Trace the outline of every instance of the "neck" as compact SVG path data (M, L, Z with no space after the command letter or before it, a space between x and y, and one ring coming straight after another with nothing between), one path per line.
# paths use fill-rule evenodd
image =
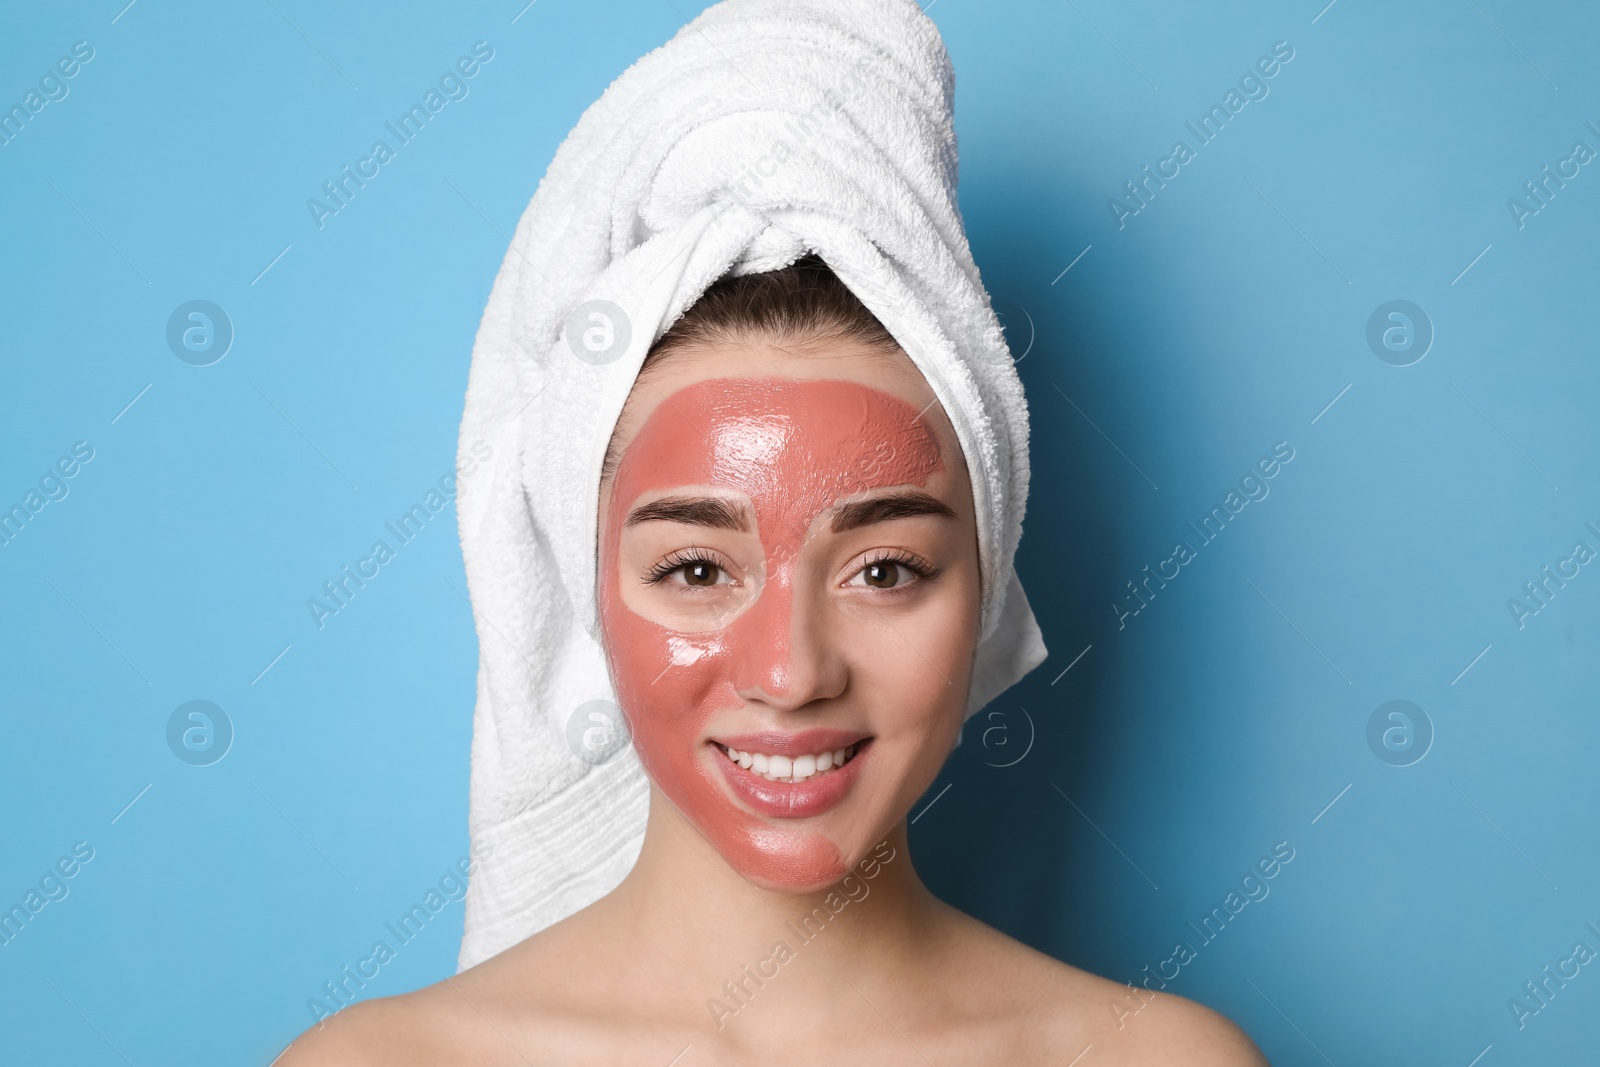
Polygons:
M653 786L650 813L639 860L620 886L592 909L594 920L625 948L635 975L655 981L668 981L698 1005L710 997L737 1011L771 981L797 991L811 983L785 977L793 960L814 955L820 966L857 973L912 966L937 949L937 927L947 910L924 886L911 864L903 819L839 883L817 892L793 893L761 888L745 880Z

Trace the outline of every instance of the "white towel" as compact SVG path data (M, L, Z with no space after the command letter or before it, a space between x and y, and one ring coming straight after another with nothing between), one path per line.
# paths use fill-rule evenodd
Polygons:
M969 467L978 521L983 616L969 716L1043 660L1047 650L1012 566L1028 491L1027 412L1022 388L970 252L955 200L957 160L952 111L953 71L936 27L913 0L727 0L710 8L616 79L564 140L515 232L477 333L459 445L462 469L488 455L485 472L460 481L459 524L481 653L471 766L470 831L474 850L494 848L469 885L460 968L472 966L598 899L620 882L638 856L648 804L647 781L631 746L599 764L578 757L567 737L589 723L590 701L614 699L599 638L595 592L599 469L614 425L648 347L720 276L778 269L816 251L879 318L923 373L953 425Z

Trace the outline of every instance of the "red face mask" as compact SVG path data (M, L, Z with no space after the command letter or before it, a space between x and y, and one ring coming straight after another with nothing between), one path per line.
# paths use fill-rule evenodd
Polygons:
M825 586L832 576L803 553L820 514L870 490L923 485L943 467L938 440L913 405L878 390L846 380L716 378L693 383L659 403L617 465L600 554L600 618L614 685L642 763L661 793L748 879L770 887L814 888L834 881L848 869L837 845L809 818L844 803L864 772L859 758L802 784L772 783L718 764L729 757L710 741L709 723L716 716L719 741L728 731L767 739L768 748L828 748L844 731L799 728L787 716L799 705L813 713L841 687L849 669L828 645L829 611L839 611ZM753 546L743 568L733 559L736 582L708 592L680 583L669 590L649 585L641 573L620 573L619 552L626 520L643 501L715 497L754 518L748 533L715 532ZM686 550L702 543L692 528L673 526L672 549ZM678 550L661 563L681 575L685 556L710 559L712 555ZM805 663L797 667L795 626L804 626Z

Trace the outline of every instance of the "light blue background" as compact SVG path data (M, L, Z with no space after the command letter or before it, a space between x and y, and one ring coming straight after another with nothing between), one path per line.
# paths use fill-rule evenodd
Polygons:
M1600 165L1589 165L1519 230L1505 202L1600 123L1599 17L1574 5L1305 3L937 3L932 9L957 66L963 207L976 257L1010 332L1032 404L1034 488L1019 566L1053 652L1047 664L968 726L966 741L917 812L915 854L931 885L956 904L1058 957L1121 980L1157 963L1280 840L1296 857L1169 986L1238 1019L1277 1064L1548 1064L1591 1056L1600 1032L1600 969L1587 967L1520 1031L1506 1002L1600 923L1597 684L1600 567L1587 567L1519 630L1506 602L1600 523L1595 342ZM78 39L96 55L0 155L4 389L0 397L0 504L10 506L80 439L96 455L0 554L4 753L0 904L10 904L80 839L96 856L0 955L0 1054L7 1062L267 1064L311 1019L305 1003L466 852L467 763L476 653L452 511L440 515L319 632L304 603L451 468L472 336L508 237L561 138L610 81L703 5L673 2L390 4L331 9L297 0L227 4L113 1L8 10L0 19L0 104L10 107ZM479 39L496 55L427 129L319 231L304 204ZM1120 231L1107 204L1280 40L1295 58ZM1113 602L1280 440L1296 457L1151 604L1119 630ZM220 303L237 329L231 352L208 368L180 363L163 340L172 309L195 297ZM196 697L221 704L237 730L226 758L198 769L173 758L163 734L173 708ZM452 974L461 910L453 903L365 991L394 994ZM1367 316L1395 297L1421 304L1437 332L1424 360L1396 368L1366 347ZM1367 717L1395 697L1420 704L1437 732L1422 762L1394 768L1367 747Z

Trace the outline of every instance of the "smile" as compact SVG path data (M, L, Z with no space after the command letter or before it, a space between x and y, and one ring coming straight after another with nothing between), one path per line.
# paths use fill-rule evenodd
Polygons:
M718 743L717 747L734 763L770 781L777 782L801 782L842 767L853 759L859 743L830 750L793 756L743 751Z
M709 739L709 757L732 793L749 811L769 818L792 819L819 816L843 803L868 765L873 762L874 738L861 732L827 728L812 728L795 733L763 732Z

